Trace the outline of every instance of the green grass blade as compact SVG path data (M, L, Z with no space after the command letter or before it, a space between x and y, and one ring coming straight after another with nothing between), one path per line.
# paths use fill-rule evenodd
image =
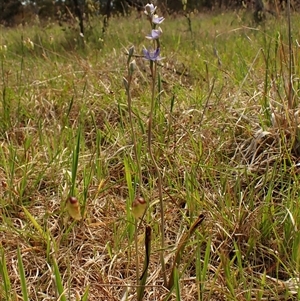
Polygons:
M21 253L19 248L18 246L17 251L18 267L20 278L21 284L21 288L23 297L23 301L29 301L28 292L27 288L26 279L23 263Z
M195 221L187 233L182 238L180 241L176 250L174 262L172 267L169 279L167 286L168 289L171 289L173 287L174 283L174 273L177 266L179 266L181 260L181 256L185 248L185 247L189 240L192 234L196 231L197 227L201 224L205 217L203 214L200 214L198 218Z
M81 301L88 301L89 287L90 286L87 286L82 297L81 296Z
M81 133L81 128L79 127L77 135L76 144L75 148L73 152L72 161L72 178L71 195L73 196L75 195L76 177L77 173L79 158L80 147Z
M11 285L9 276L8 272L7 267L5 256L3 248L0 249L1 254L0 267L0 274L2 278L2 280L3 290L5 294L6 300L11 300ZM2 297L2 293L1 292L0 297Z
M179 275L177 266L175 266L174 271L174 286L175 290L176 300L179 301L181 300L180 293L180 288Z
M203 293L205 289L205 282L207 277L207 273L209 265L210 254L211 248L211 237L209 237L206 246L205 251L204 258L201 258L200 246L199 248L199 245L197 249L196 264L196 271L197 279L199 282L198 295L199 300L203 300Z
M48 234L44 232L42 228L38 223L36 220L24 206L22 206L22 208L26 216L30 221L33 225L34 227L38 232L44 240L47 243L49 239Z
M125 158L124 160L125 174L126 181L128 189L128 190L130 205L133 200L134 200L135 196L134 188L132 182L132 170L130 165L132 164L131 160L129 158Z
M57 263L55 258L53 256L53 263L52 261L53 266L54 276L55 278L56 288L59 295L59 300L62 301L67 301L66 297L64 293L64 288L63 284L59 270Z

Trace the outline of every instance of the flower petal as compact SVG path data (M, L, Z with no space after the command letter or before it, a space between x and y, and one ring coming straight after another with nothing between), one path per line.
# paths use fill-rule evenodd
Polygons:
M147 4L145 7L144 13L149 16L152 16L155 12L157 7L152 4Z
M147 35L146 38L152 40L158 39L161 36L162 32L161 28L157 28L159 29L152 29L151 34Z
M163 58L159 56L160 52L160 48L158 48L154 51L150 51L145 48L143 50L145 60L146 59L152 61L158 61L163 59Z
M158 17L158 15L153 15L152 19L152 23L157 24L157 25L162 23L165 19L164 17Z

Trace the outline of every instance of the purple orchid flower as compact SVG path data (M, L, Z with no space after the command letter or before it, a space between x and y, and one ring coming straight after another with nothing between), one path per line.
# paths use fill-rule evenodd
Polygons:
M160 48L158 48L154 51L150 51L145 48L143 49L144 57L144 58L150 61L158 61L163 59L163 58L159 56L160 52Z
M145 37L150 40L154 40L159 39L160 35L161 37L162 31L160 27L157 29L152 29L151 33Z
M157 25L162 23L165 19L164 17L158 17L158 15L153 15L152 19L152 23Z
M145 7L144 13L149 16L155 15L154 14L156 10L158 8L152 4L147 4Z

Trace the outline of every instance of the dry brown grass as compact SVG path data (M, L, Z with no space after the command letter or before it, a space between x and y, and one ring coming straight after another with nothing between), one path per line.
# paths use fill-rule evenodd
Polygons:
M0 140L0 240L5 256L13 292L13 300L20 300L22 295L16 248L21 250L30 300L59 300L53 269L53 260L57 261L67 300L79 300L88 287L89 293L88 300L136 300L136 257L133 238L133 220L130 214L129 189L126 179L125 160L134 168L134 160L125 95L121 82L126 58L112 51L97 61L77 55L61 57L55 63L47 56L39 57L25 56L22 78L16 81L18 61L11 59L4 63L6 78L3 82L9 107L6 120L2 101L1 113L3 118ZM163 89L160 105L157 109L153 136L155 153L162 173L165 205L166 237L165 260L169 277L178 243L201 212L205 215L205 220L187 244L179 265L181 300L297 300L297 292L289 287L297 285L289 280L298 274L297 239L299 212L297 203L298 191L298 114L281 106L270 106L269 120L258 98L264 93L262 66L258 64L256 73L247 69L248 81L238 82L239 75L228 62L220 44L223 66L217 66L214 54L198 66L196 61L208 53L208 48L190 57L190 61L180 53L171 52L161 67ZM150 74L144 61L137 59L138 67L132 89L135 128L141 149L143 195L151 204L138 234L140 263L144 261L144 224L152 226L152 250L144 300L176 300L175 290L170 293L164 286L159 256L160 242L158 196L154 171L146 147L147 136L146 127L149 110L148 82ZM63 210L71 185L71 166L78 128L82 129L82 137L75 191L82 207L86 199L83 220L74 223ZM22 205L27 209L50 239L45 239L25 213ZM251 63L257 52L256 48L247 63ZM205 263L207 267L206 275L201 278ZM236 36L234 47L241 42ZM6 295L0 291L0 300Z

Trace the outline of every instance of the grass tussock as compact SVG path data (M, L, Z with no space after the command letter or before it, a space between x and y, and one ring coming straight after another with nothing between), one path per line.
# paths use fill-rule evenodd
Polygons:
M2 30L0 44L1 67L0 138L0 300L134 300L136 296L136 268L142 274L144 255L144 226L151 226L151 251L144 300L298 300L299 248L299 224L300 212L298 203L299 159L298 68L297 43L293 40L293 93L295 108L287 107L288 57L285 20L268 20L257 28L243 11L215 16L193 15L190 29L184 18L166 20L162 45L164 59L159 68L163 92L157 96L153 129L153 149L162 175L165 210L165 258L167 275L174 274L172 291L164 288L160 257L160 215L156 173L147 151L147 126L151 96L149 86L151 77L147 62L136 56L137 67L131 87L133 120L142 172L142 192L149 205L144 220L137 233L138 255L135 246L135 221L131 213L131 202L134 197L136 179L138 172L134 155L126 95L121 79L126 73L126 59L124 47L133 44L140 53L145 39L143 20L112 19L104 37L97 26L89 28L83 41L69 28L59 28L53 24L44 29L37 26ZM75 222L66 211L66 202L71 193L79 201L82 219ZM196 231L184 241L187 234L201 213L206 217ZM181 255L177 251L183 240L185 247ZM293 30L297 30L298 20L294 15ZM174 257L181 259L174 266Z

